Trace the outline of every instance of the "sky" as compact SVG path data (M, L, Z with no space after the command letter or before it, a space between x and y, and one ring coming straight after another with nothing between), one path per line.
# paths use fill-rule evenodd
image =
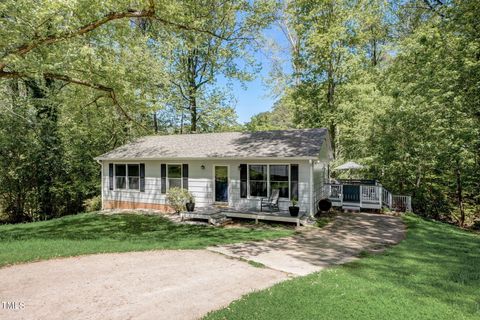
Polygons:
M253 81L245 83L246 89L242 87L241 83L238 81L232 81L233 89L232 95L233 95L236 102L235 106L239 123L247 123L253 115L266 111L270 111L276 99L271 94L271 89L265 84L265 80L268 76L271 66L271 60L269 57L270 53L265 50L253 54L256 60L261 63L262 67L261 71ZM264 31L265 37L278 43L282 47L287 47L287 41L281 31L277 26ZM283 53L283 57L285 60L284 70L289 70L288 61L288 57ZM220 79L219 84L226 83L226 79Z

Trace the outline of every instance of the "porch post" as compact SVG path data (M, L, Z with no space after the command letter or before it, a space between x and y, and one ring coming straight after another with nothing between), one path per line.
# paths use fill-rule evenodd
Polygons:
M101 209L103 212L104 208L104 173L104 162L99 160L96 161L101 165Z
M362 199L363 189L363 185L360 185L359 190L359 204L361 210L362 207Z
M343 184L340 184L340 206L343 207L343 195L344 197L343 192Z
M310 201L309 215L313 217L315 213L314 212L314 202L315 202L314 198L313 181L313 171L314 161L310 160L309 159L310 167L310 177L309 181L310 187L309 193L310 192Z
M381 186L376 186L379 197L379 205L381 211L382 209L382 203L383 191L383 187Z

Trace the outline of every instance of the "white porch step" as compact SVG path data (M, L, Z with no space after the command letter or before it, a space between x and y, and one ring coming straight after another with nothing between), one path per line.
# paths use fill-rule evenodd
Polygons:
M345 205L345 203L342 207L343 210L346 211L360 212L360 206L358 205Z

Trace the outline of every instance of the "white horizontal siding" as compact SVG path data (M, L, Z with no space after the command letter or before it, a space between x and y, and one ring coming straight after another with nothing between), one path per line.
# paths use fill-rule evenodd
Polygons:
M229 168L229 206L239 208L260 209L260 199L256 198L240 198L240 173L239 166L244 163L249 164L250 162L237 160L213 161L184 161L167 162L157 161L142 161L145 165L145 192L122 190L109 190L109 162L103 162L103 194L104 200L109 201L113 200L117 201L140 202L145 203L162 204L166 204L165 195L161 193L161 188L160 165L163 163L187 163L189 166L189 173L188 190L192 193L195 198L196 206L201 207L211 205L214 201L214 165L227 165ZM299 165L299 205L302 211L309 211L309 199L310 189L309 185L310 165L307 161L254 161L255 164L263 163L268 164L288 164L290 163ZM279 207L286 210L292 203L287 199L279 199ZM113 162L116 163L136 163L131 161L127 162ZM202 169L202 165L206 168Z

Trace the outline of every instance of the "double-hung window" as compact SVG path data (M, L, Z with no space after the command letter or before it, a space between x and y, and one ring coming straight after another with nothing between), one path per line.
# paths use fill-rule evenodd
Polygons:
M289 198L289 165L269 165L269 186L270 194L272 190L279 189L279 196L283 198Z
M249 165L249 172L250 196L263 197L267 197L267 165Z
M290 167L288 164L276 165L270 165L264 164L260 165L254 164L256 165L249 165L248 175L249 187L249 195L253 197L266 197L271 194L273 190L278 189L280 198L290 198Z
M115 164L115 185L116 189L140 190L140 168L139 164Z
M180 164L168 164L167 167L167 179L168 183L167 188L169 189L175 187L182 188L182 165Z

